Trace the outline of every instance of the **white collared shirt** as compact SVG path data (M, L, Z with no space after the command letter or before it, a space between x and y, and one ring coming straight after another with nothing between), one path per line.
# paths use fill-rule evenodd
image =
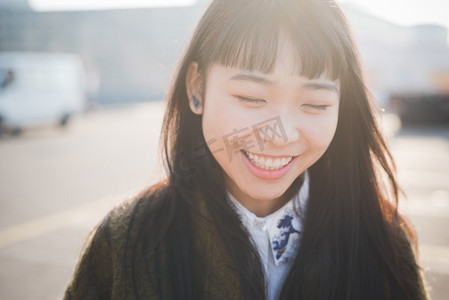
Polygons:
M281 290L285 280L292 266L299 248L302 228L302 218L304 214L309 193L309 179L308 172L306 171L303 185L297 194L281 208L275 212L265 217L258 217L246 208L233 197L231 193L227 193L231 202L235 207L237 213L250 234L250 236L259 253L264 267L265 275L267 298L269 300L278 299Z

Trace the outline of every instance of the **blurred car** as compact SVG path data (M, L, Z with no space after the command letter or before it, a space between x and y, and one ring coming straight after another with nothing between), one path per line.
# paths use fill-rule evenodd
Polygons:
M87 102L85 83L85 75L80 57L74 54L60 53L7 52L0 52L0 132L19 132L23 129L46 124L53 124L66 125L70 117L83 111Z
M402 121L407 123L418 122L445 123L449 121L449 94L437 94L415 93L408 94L404 93L402 94L393 94L390 98L390 110L398 115Z

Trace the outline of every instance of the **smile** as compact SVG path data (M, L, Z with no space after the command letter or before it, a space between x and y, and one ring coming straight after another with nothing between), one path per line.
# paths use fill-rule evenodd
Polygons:
M293 158L292 156L279 157L269 156L264 156L242 150L246 157L256 166L261 169L266 170L276 170L281 169L288 165Z

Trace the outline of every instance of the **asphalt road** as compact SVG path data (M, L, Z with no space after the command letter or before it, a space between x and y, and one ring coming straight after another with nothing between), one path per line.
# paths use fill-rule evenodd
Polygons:
M163 104L157 102L124 107L117 107L87 113L74 119L67 129L49 127L26 131L19 137L3 137L0 141L0 300L23 300L28 299L43 300L61 299L86 237L90 230L112 207L136 194L144 187L158 180L161 175L157 150ZM414 127L402 128L393 116L385 116L384 121L392 150L397 162L400 181L408 199L401 202L400 210L414 223L419 236L421 261L431 290L432 299L443 300L449 295L449 194L449 127Z

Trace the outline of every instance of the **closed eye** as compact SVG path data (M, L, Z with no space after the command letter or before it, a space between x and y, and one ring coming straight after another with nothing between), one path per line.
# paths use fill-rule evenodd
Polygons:
M258 105L267 103L266 102L266 101L261 99L257 99L240 96L237 96L238 100L244 103L256 104Z
M319 105L305 104L301 106L306 109L308 111L313 111L317 112L326 111L329 106L330 105Z

